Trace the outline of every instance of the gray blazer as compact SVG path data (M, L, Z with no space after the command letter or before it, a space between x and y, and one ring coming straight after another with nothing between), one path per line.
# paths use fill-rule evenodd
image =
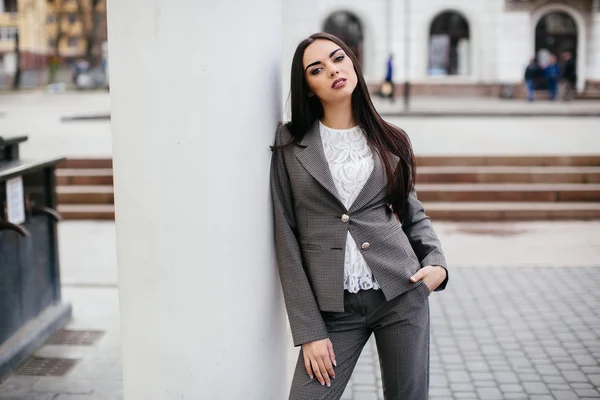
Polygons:
M401 223L385 201L387 179L383 162L376 155L372 173L350 209L346 209L339 197L324 154L318 124L316 122L299 144L292 144L273 151L270 176L274 218L276 252L285 303L295 346L326 338L328 334L320 311L344 312L344 263L346 239L349 230L388 301L420 284L410 282L409 278L425 265L439 265L446 268L446 262L438 239L416 193L411 192ZM288 144L292 139L291 132L281 124L276 133L275 146ZM444 290L447 279L435 290Z

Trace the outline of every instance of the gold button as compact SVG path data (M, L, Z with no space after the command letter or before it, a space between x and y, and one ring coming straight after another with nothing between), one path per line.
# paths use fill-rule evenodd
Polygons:
M366 242L362 244L361 248L364 250L368 250L370 247L371 246L369 242Z
M344 214L343 214L341 218L341 221L345 223L347 223L350 219L350 217L348 215Z

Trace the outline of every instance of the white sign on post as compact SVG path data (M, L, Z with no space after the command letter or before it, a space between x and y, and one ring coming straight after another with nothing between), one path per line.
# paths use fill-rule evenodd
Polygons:
M24 194L22 177L13 178L6 181L7 205L7 218L9 223L20 224L25 222Z

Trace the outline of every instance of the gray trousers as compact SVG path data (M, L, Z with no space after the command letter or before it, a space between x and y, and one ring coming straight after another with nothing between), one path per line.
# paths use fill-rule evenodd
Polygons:
M331 380L331 387L323 386L315 379L311 380L306 371L301 350L294 375L289 400L335 400L340 399L349 380L362 350L373 332L374 332L379 356L384 396L385 400L424 400L428 399L429 373L429 337L430 321L428 297L430 292L426 285L422 284L387 303L381 290L362 290L355 294L344 292L344 312L322 312L323 317L332 342L337 364L335 368L336 378Z

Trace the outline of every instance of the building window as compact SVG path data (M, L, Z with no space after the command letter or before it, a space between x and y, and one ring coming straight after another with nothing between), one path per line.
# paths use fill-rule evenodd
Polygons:
M69 47L78 47L79 45L79 38L75 37L68 37L68 42L67 42Z
M0 30L0 41L12 41L16 39L17 32L17 28L15 27L1 27Z
M16 0L0 0L3 4L0 4L0 8L3 8L3 12L10 12L14 13L18 12L18 1Z
M470 33L468 22L461 14L454 12L448 11L440 14L434 19L430 27L429 50L428 75L433 76L458 75L466 75L470 74Z
M330 15L325 22L323 31L339 38L345 43L346 43L358 59L360 62L362 59L362 48L363 38L362 25L359 19L354 14L344 11L336 12Z

